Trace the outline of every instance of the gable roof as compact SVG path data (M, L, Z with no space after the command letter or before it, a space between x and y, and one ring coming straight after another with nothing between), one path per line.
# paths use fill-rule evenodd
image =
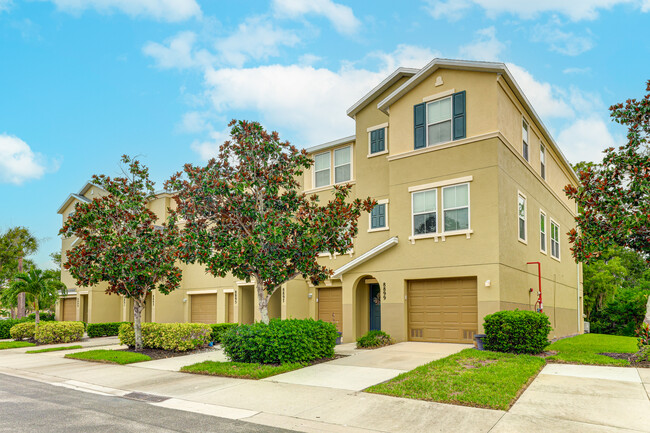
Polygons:
M525 109L538 125L548 141L553 147L562 160L569 172L576 182L579 182L577 175L546 127L517 83L505 64L497 62L473 61L446 59L435 58L401 86L377 104L377 108L387 114L390 106L439 69L443 68L448 69L495 73L501 75Z
M404 77L411 77L418 73L419 69L407 68L400 67L391 74L368 93L347 110L347 115L353 118L355 115L369 104L378 96L400 79Z
M334 279L340 278L341 275L350 270L378 255L384 251L392 247L398 243L398 237L394 236L351 261L337 269L332 275L331 278Z
M88 181L79 191L78 193L71 193L68 197L60 207L57 212L58 214L62 214L65 209L75 200L83 202L88 202L92 201L83 195L93 186L98 188L101 190L105 190L101 186L91 183L93 182Z
M355 141L356 137L355 135L348 136L328 142L313 146L309 148L305 149L307 153L312 154L319 151L324 150L343 144Z

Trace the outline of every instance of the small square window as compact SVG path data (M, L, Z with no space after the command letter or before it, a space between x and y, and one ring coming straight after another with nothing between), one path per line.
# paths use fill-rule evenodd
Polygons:
M382 203L376 205L372 210L370 216L370 222L371 220L370 227L372 229L378 229L386 227L386 211L387 203Z

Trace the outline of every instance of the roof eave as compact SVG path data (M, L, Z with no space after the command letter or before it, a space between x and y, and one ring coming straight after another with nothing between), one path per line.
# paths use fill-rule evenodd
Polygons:
M340 278L343 274L369 260L397 244L398 242L398 238L399 237L395 236L390 238L386 241L380 244L346 264L337 269L332 275L331 278L334 279Z
M405 76L412 76L418 73L419 69L399 67L374 88L371 90L352 106L347 111L347 115L352 118L360 111L364 108L374 99L380 94L382 93L397 81Z
M313 146L309 148L305 149L307 153L312 154L316 152L323 151L331 148L336 146L356 141L356 136L354 135L349 136L338 139L328 142Z

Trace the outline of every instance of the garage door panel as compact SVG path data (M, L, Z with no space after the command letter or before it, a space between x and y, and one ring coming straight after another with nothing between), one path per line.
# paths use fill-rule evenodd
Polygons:
M192 295L191 300L191 323L216 323L217 301L217 294L204 294L202 295Z
M63 312L62 316L63 321L76 321L76 298L65 298L63 301Z
M324 288L319 289L318 308L318 318L324 321L335 324L340 333L342 330L342 288Z
M456 279L421 280L409 282L408 295L408 306L409 340L416 341L456 342L471 343L474 335L478 330L477 299L477 287L475 278L460 278Z

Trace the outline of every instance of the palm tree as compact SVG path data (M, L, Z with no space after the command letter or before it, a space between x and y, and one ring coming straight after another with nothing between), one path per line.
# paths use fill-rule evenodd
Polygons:
M64 296L67 292L67 287L59 281L55 274L32 267L30 271L16 274L15 279L10 285L9 290L9 296L17 298L18 294L25 293L28 297L30 301L33 301L35 313L35 323L37 327L41 319L39 312L40 307L39 302L43 300L50 303L59 296L59 289Z

